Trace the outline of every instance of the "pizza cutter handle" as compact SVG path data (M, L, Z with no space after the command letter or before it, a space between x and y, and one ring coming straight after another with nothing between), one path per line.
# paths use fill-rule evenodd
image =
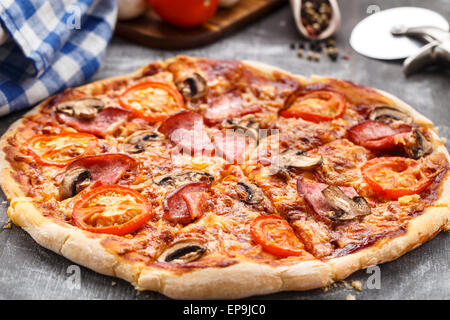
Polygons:
M434 41L428 44L421 48L419 52L411 56L404 61L403 68L404 74L408 76L432 64L439 63L445 64L450 66L450 40L442 43L438 41Z
M412 27L408 28L403 26L395 26L391 31L392 34L396 36L408 36L427 42L439 41L441 42L445 41L450 40L450 32L440 28L430 26L416 27Z

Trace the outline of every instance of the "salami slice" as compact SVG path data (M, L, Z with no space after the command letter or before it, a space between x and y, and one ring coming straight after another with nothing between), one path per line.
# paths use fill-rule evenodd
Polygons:
M164 218L169 221L183 224L187 224L191 222L195 219L201 217L207 208L208 191L210 186L208 184L200 182L192 182L194 183L189 183L176 189L167 196L164 201Z
M108 134L112 133L121 125L126 121L131 112L120 108L110 107L105 109L99 113L92 119L79 119L73 116L68 115L63 113L58 113L57 117L59 121L72 127L79 131L87 133L93 134L100 137L104 137Z
M322 193L323 190L329 186L323 183L315 182L307 180L301 177L297 181L297 190L299 195L303 197L308 205L312 208L314 212L322 218L328 219L325 213L333 210L326 199ZM352 198L358 195L356 191L353 187L339 187L340 190L345 193L348 197Z
M350 140L355 143L370 149L378 150L389 149L403 143L410 133L411 131L411 126L404 124L400 125L397 127L393 127L389 125L378 121L369 120L354 126L348 130Z
M105 185L111 185L116 183L128 169L136 166L137 164L135 160L129 156L124 154L101 154L103 155L88 156L75 160L67 167L66 172L74 168L83 168L89 170L92 176L91 184L98 183Z
M186 152L192 155L197 154L203 154L212 155L214 152L214 147L207 133L204 125L202 116L199 114L192 111L185 110L175 114L166 119L157 130L167 136L172 142L178 145Z
M261 107L256 105L244 106L243 100L239 91L236 89L220 96L212 101L211 105L207 108L204 114L204 118L208 124L215 124L227 119L242 116L244 115L261 111Z

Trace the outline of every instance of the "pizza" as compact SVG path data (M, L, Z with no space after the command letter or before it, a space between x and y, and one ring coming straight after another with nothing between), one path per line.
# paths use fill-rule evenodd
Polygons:
M97 272L127 280L139 290L154 290L169 297L184 299L238 298L290 290L307 290L326 286L363 268L395 259L450 227L449 192L449 155L432 122L396 97L379 90L332 78L298 76L261 63L176 56L165 61L154 62L129 75L98 81L81 87L68 89L44 101L11 126L1 139L1 185L10 203L8 213L12 221L31 235L40 245Z

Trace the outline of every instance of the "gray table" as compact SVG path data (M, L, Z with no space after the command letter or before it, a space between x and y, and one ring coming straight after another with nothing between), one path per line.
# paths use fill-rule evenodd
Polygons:
M338 47L350 56L349 61L341 60L334 64L324 55L319 63L297 58L295 50L289 50L289 44L298 40L289 8L286 6L237 33L214 44L193 50L174 52L155 50L133 44L117 38L113 39L100 70L95 76L95 80L127 73L152 60L169 58L176 54L183 54L216 58L257 60L274 65L295 73L327 75L348 80L385 90L402 98L434 121L440 128L441 136L450 138L449 88L450 80L448 72L424 72L407 79L402 75L400 62L383 62L364 58L351 50L347 40L352 29L358 21L367 16L367 8L371 5L377 5L382 9L398 6L422 6L426 3L422 1L341 0L343 24L337 36ZM128 283L98 274L82 267L80 288L69 289L67 284L71 276L70 261L36 244L29 235L14 225L11 229L0 229L0 299L164 299L162 295L151 292L137 293ZM450 277L449 258L450 234L442 233L429 242L395 261L381 265L381 289L368 289L366 285L371 275L364 270L355 273L346 281L361 280L364 289L360 292L350 289L342 283L326 292L320 289L307 292L287 292L260 297L264 299L345 299L349 293L360 299L450 299ZM450 18L450 1L445 0L426 1L427 8L438 11L446 17ZM0 133L4 132L10 124L23 114L16 114L0 119ZM2 193L0 201L0 226L7 221L7 202Z

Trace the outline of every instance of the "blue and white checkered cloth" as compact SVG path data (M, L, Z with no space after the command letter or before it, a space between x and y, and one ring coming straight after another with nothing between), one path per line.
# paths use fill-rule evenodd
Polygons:
M79 85L87 81L98 69L105 52L106 47L112 35L117 15L116 0L0 0L0 41L4 41L0 46L0 115L2 115L32 106L40 101L57 92L66 88Z

